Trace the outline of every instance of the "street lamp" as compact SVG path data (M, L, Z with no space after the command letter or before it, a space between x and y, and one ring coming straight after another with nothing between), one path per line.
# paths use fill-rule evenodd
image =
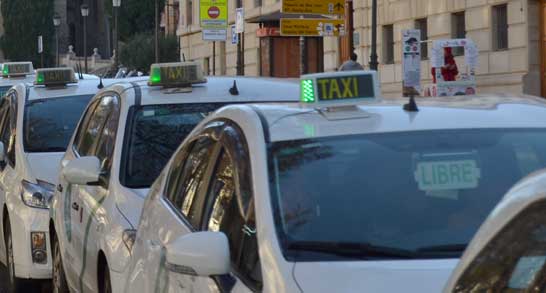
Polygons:
M372 37L371 52L369 65L371 70L373 70L377 71L378 69L378 65L377 44L377 0L372 0Z
M61 22L61 18L60 16L56 14L53 19L53 23L55 28L56 49L56 66L59 67L59 41L58 30L60 26Z
M84 41L84 57L85 73L88 73L87 51L87 18L89 15L89 6L86 4L82 4L80 8L81 8L81 14L83 18L84 22L83 21Z
M117 71L119 63L119 35L118 18L118 14L119 8L121 5L121 0L113 0L113 4L114 24L115 28L114 33L114 48L115 52L114 59L114 66L117 73Z

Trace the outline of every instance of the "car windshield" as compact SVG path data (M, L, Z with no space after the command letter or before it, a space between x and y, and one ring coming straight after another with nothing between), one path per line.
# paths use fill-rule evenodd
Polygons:
M83 112L93 95L78 95L72 96L32 100L26 103L24 117L24 127L23 132L24 148L26 152L64 152L71 138L75 128Z
M270 184L277 232L286 258L292 260L338 259L413 258L423 259L459 257L483 221L510 187L523 177L546 166L546 129L473 129L463 130L423 131L316 138L272 143L269 147Z
M134 109L128 121L130 121L129 130L126 134L126 142L124 146L124 160L121 171L120 180L123 185L130 188L148 188L157 177L171 156L185 138L204 117L224 105L220 103L208 104L174 104L142 106Z

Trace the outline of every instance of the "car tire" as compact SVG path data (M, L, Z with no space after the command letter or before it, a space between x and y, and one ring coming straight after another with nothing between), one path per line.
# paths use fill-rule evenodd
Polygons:
M16 277L15 274L14 262L13 247L11 228L9 223L5 224L6 248L7 265L8 275L8 292L11 293L21 292L26 289L24 286L24 280Z
M109 269L107 265L105 265L103 275L103 279L101 285L102 285L100 289L99 287L99 292L102 293L112 293L112 291L110 275Z
M55 236L53 242L52 248L53 254L53 263L52 288L54 293L68 293L69 291L63 264L61 252L59 242Z

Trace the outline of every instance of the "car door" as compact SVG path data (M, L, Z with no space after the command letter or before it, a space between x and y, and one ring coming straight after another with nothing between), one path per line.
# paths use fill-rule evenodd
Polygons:
M201 219L194 225L199 225L200 230L206 230L225 233L228 239L230 248L232 271L229 275L211 277L200 277L184 275L170 271L169 292L175 292L182 286L193 292L259 292L262 288L262 275L258 252L258 247L255 223L255 217L253 199L250 177L250 169L248 151L242 132L235 126L229 124L223 129L217 158L211 166L213 167L205 196L202 196L202 200L197 200L190 209L190 213L196 215L194 219Z
M98 121L104 121L101 125L91 122L89 129L97 128L98 134L88 156L95 156L99 159L101 166L101 175L97 184L81 186L78 195L80 206L80 211L81 219L78 231L76 244L81 246L76 250L81 254L77 257L83 261L79 275L79 286L81 291L96 291L97 267L98 252L100 248L99 240L103 238L109 220L107 208L103 204L109 194L110 171L112 166L112 159L118 127L120 114L120 107L119 98L115 95L106 95L102 97L95 113Z
M4 193L4 198L9 206L10 196L14 199L20 200L20 192L19 187L20 181L16 179L17 175L16 170L16 137L17 129L16 131L17 123L17 95L15 91L10 91L4 98L7 105L5 119L2 126L2 131L0 139L3 143L5 148L5 163L0 164L0 188Z
M145 288L144 292L192 292L189 281L182 279L186 276L173 276L165 267L165 246L179 237L192 232L198 229L200 221L196 214L190 214L190 208L197 202L201 202L201 198L206 190L206 185L211 162L217 154L217 148L213 127L200 134L175 153L166 173L165 178L165 188L155 196L149 199L149 203L145 207L137 235L135 251L133 255L139 259L129 278L130 288Z
M75 242L73 238L74 230L79 229L80 213L78 195L81 186L69 184L64 180L63 176L60 176L58 190L60 193L58 207L61 209L55 213L56 228L57 236L62 247L61 251L67 280L71 287L75 287L78 278L79 270L81 267L81 260L74 258L77 254ZM85 155L89 153L92 146L89 142L90 138L88 127L94 116L96 108L99 104L100 100L94 100L88 106L77 128L73 142L68 148L61 163L63 168L67 163L83 154Z
M486 243L482 243L474 239L471 244L479 244L481 250L471 259L463 258L459 264L469 264L457 275L453 275L449 283L451 287L445 288L444 292L546 292L546 219L544 215L546 211L546 200L541 199L530 204L516 216L511 219L500 231ZM469 250L474 249L469 246ZM478 232L477 237L481 234Z

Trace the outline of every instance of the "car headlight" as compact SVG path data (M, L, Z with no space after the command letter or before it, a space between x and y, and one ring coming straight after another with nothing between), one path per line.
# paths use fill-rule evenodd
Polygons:
M23 202L30 207L37 208L48 209L50 205L50 201L53 196L55 185L39 180L37 180L37 184L33 183L23 180L22 183L21 197Z
M132 249L136 238L136 234L137 234L136 230L128 229L123 232L122 239L129 252L132 253Z

